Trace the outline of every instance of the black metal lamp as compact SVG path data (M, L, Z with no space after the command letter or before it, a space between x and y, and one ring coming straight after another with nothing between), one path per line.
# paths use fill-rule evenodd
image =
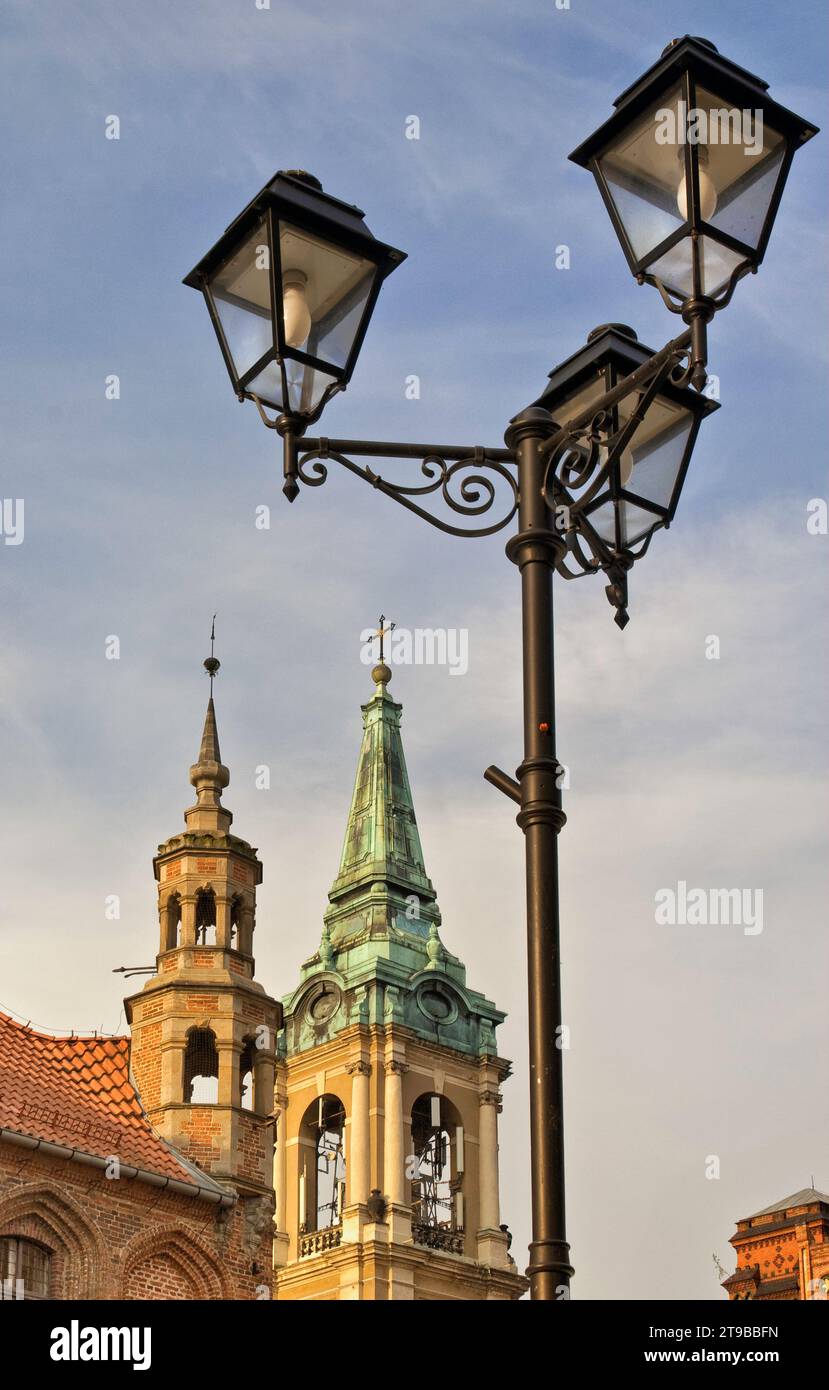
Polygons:
M571 511L578 515L580 529L587 527L614 552L621 553L650 540L654 530L671 525L702 418L717 408L719 403L680 383L676 370L663 372L652 394L631 392L604 409L601 400L657 354L639 342L633 329L621 324L605 324L592 332L583 348L551 371L547 388L535 404L548 410L560 425L586 418L588 427L572 450L565 470L559 461L557 475L569 487ZM592 406L600 406L591 419Z
M818 129L769 98L768 83L720 55L708 40L688 36L671 42L657 62L615 101L616 113L570 155L570 159L593 172L630 267L639 280L656 285L668 306L703 326L694 359L704 365L704 324L728 301L738 280L762 261L794 153ZM695 384L703 385L704 375L699 369Z
M279 171L243 211L183 282L204 294L236 395L274 408L305 425L317 419L329 398L349 382L383 279L406 258L404 253L377 240L365 225L363 211L324 193L318 180L303 171Z

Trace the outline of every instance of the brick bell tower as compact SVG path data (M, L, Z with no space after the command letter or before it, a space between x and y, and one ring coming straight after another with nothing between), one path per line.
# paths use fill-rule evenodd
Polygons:
M124 1003L132 1035L131 1070L153 1127L186 1157L248 1197L272 1195L273 1099L276 1032L281 1025L281 1007L254 978L253 942L257 886L263 878L256 848L229 832L233 814L221 805L221 793L229 782L229 770L221 761L212 688L219 663L212 655L204 664L210 676L211 690L198 759L189 771L197 802L184 812L186 829L159 845L153 866L157 883L160 938L155 974Z
M392 673L382 659L372 672L375 693L363 707L363 739L339 871L330 893L319 949L303 964L299 986L285 1000L277 1070L275 1297L281 1300L515 1300L529 1287L509 1254L509 1237L500 1215L497 1134L501 1084L509 1074L509 1063L498 1056L494 1031L505 1015L467 984L465 966L442 945L436 893L426 872L400 735L401 706L387 693Z

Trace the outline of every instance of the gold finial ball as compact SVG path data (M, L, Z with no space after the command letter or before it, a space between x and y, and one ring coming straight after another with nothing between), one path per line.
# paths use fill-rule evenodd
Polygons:
M375 683L385 685L389 683L392 677L392 673L386 662L380 662L372 669L372 678Z

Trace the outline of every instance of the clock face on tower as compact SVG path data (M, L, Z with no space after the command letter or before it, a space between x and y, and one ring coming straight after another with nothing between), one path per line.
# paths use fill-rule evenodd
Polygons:
M309 1002L307 1011L310 1019L317 1024L325 1023L332 1017L339 1007L341 996L339 989L329 982L323 982Z

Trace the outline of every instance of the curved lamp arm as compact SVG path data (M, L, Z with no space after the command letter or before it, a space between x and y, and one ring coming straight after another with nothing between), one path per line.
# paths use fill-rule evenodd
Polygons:
M262 423L281 434L283 445L284 494L293 503L302 486L319 487L328 479L331 460L444 533L462 537L485 537L506 528L518 512L520 497L516 456L509 448L303 437L307 421L285 414L271 418L254 395ZM547 463L542 489L551 513L567 518L563 529L566 547L556 567L563 578L572 579L604 570L609 580L606 591L621 627L627 622L627 572L648 548L653 532L637 547L616 551L598 535L583 509L597 495L662 385L669 380L678 387L687 386L695 371L694 324L544 441L538 450ZM419 461L421 482L394 482L354 459L373 458ZM639 399L622 427L609 437L600 433L612 407L636 391ZM420 503L432 497L469 525L444 519ZM493 511L496 518L482 525L477 522Z

